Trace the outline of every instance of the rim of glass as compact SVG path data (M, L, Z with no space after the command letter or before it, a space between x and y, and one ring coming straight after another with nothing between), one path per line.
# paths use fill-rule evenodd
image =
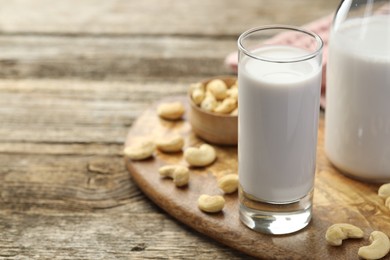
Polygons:
M320 36L315 33L296 26L280 25L270 25L268 26L263 26L252 28L246 31L240 35L237 42L239 50L248 56L258 60L269 62L285 63L305 61L311 59L321 53L324 43ZM292 58L284 59L279 59L265 58L254 54L250 51L245 48L242 42L248 36L253 33L260 31L269 30L271 29L273 30L278 29L282 29L288 31L294 31L298 32L303 33L312 37L316 40L318 46L317 49L305 55Z

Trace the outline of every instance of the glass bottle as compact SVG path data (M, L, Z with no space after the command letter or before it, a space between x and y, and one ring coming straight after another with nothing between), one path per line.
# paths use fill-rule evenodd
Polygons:
M327 70L326 94L325 129L325 151L330 161L344 173L352 177L372 182L390 182L390 176L390 1L380 1L346 0L341 2L334 19L330 34Z

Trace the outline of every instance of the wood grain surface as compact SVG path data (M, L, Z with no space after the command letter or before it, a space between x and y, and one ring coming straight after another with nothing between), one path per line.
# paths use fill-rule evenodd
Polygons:
M158 170L162 165L176 164L187 165L182 153L168 154L156 151L153 158L143 161L137 161L125 160L128 169L135 181L147 196L155 203L175 218L189 226L227 245L253 256L266 259L356 259L358 247L368 244L368 235L375 230L380 230L390 235L390 210L384 206L384 200L377 195L378 184L368 184L353 180L342 175L331 165L324 154L323 143L323 116L322 114L319 127L317 169L314 194L313 219L307 228L294 234L279 236L264 235L253 231L245 227L239 220L237 194L225 195L226 204L223 212L216 214L206 214L197 209L197 199L201 194L218 195L223 195L222 191L217 188L217 180L228 173L237 173L237 147L215 146L218 156L216 162L207 167L190 168L190 182L187 188L176 188L170 179L159 178ZM137 120L130 130L126 142L126 146L135 145L145 139L151 138L156 139L175 134L181 134L185 139L185 147L197 146L205 142L195 136L186 117L179 121L167 121L158 117L156 113L156 106L152 106ZM361 227L365 233L365 239L346 241L342 247L328 246L324 238L326 230L330 225L342 222L350 223ZM187 112L189 105L186 98L177 98L187 106ZM168 99L159 103L173 101Z
M235 49L238 35L251 27L272 23L301 25L329 14L337 8L340 0L277 0L273 1L259 0L186 0L142 0L54 0L0 0L0 259L253 259L247 255L214 240L181 223L151 202L138 187L124 165L122 153L124 141L130 128L143 111L162 98L185 94L188 84L207 78L231 73L224 65L224 57ZM370 209L365 204L361 204L362 209Z

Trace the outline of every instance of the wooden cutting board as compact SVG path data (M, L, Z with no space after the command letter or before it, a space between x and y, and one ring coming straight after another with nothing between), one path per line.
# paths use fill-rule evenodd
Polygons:
M214 214L206 214L197 209L197 199L202 194L222 194L217 185L217 180L227 172L237 172L237 151L236 147L215 146L218 156L217 161L209 167L190 169L191 174L189 186L184 188L176 188L171 180L160 178L158 172L159 167L168 164L181 164L186 165L182 153L166 154L156 151L153 158L143 161L133 161L125 159L126 166L134 180L146 195L155 203L178 220L198 231L224 244L253 256L266 259L358 259L357 252L359 247L369 244L368 237L373 230L380 230L390 235L390 210L385 207L383 199L377 196L378 184L369 184L351 179L341 174L330 164L324 153L324 126L323 113L321 113L319 131L317 153L317 168L314 195L313 219L308 227L296 233L278 236L260 234L249 229L239 221L237 194L225 195L226 204L222 213ZM184 97L177 97L163 100L152 106L141 115L132 126L127 137L126 146L136 143L145 138L154 138L168 136L173 133L179 133L185 137L185 147L197 146L204 142L195 136L185 116L183 120L174 122L161 119L155 114L158 103L176 100L180 100L189 108ZM324 238L326 230L330 225L339 222L345 222L357 225L365 231L365 238L345 241L341 247L328 246Z

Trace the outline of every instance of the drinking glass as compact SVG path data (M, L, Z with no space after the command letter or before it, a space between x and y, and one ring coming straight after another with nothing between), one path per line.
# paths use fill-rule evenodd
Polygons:
M238 38L239 58L238 72L239 98L238 152L240 219L245 225L254 230L274 234L285 234L297 231L305 227L311 220L313 189L316 164L316 152L320 94L322 71L322 52L323 42L318 35L300 28L282 25L272 25L252 29L245 32Z

